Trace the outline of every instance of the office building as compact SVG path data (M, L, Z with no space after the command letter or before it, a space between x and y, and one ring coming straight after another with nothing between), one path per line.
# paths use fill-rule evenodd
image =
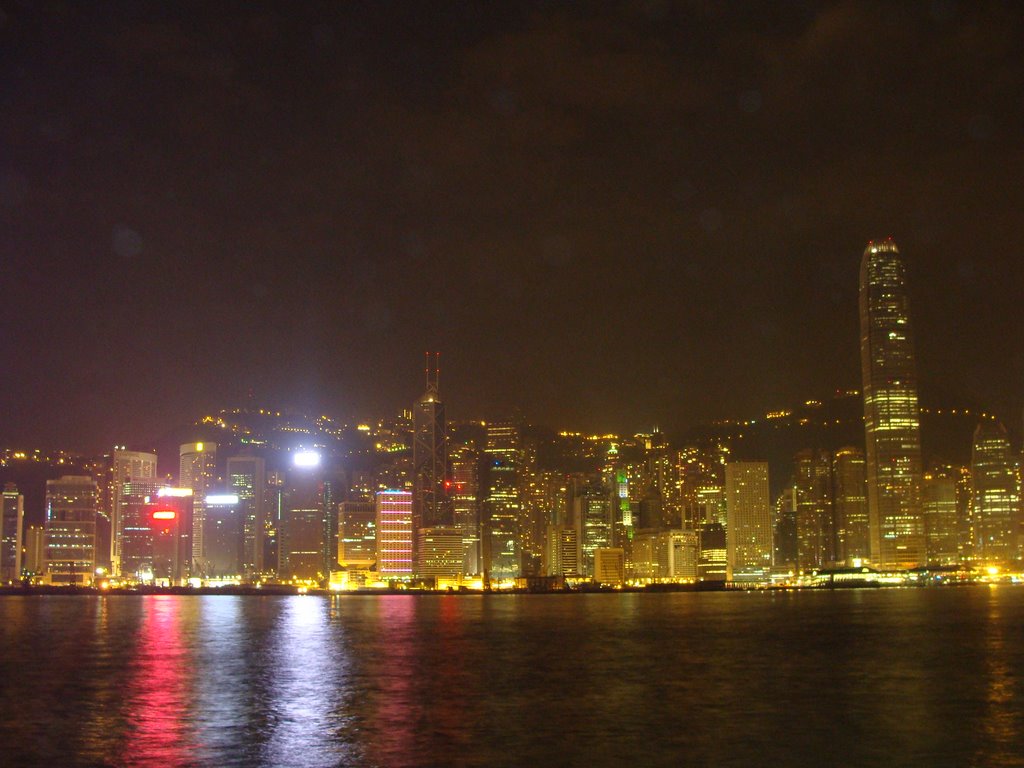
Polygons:
M22 549L24 518L24 496L19 493L15 484L7 482L0 497L0 535L0 584L7 584L20 581L22 568Z
M385 581L395 579L410 579L413 575L413 561L412 492L398 490L387 490L376 493L376 528L377 570L379 578Z
M922 465L916 367L906 285L905 266L895 243L890 239L879 243L870 243L864 252L860 272L860 333L866 448L866 478L871 558L874 564L882 568L914 567L925 563L926 553L921 497Z
M727 575L730 582L760 582L769 579L772 566L772 539L768 468L768 462L733 462L725 466L727 524L726 529L727 559Z
M338 504L338 562L341 567L348 569L365 569L371 567L376 561L376 508L374 502L348 501Z
M324 582L329 576L332 563L328 561L328 546L332 548L329 557L332 562L337 552L337 543L331 544L331 527L328 518L333 517L330 485L324 481L320 455L311 451L294 453L292 466L287 475L286 485L283 492L279 535L279 577L287 581Z
M94 582L96 564L95 544L97 488L94 480L88 476L64 476L55 480L48 480L46 484L45 561L46 578L49 583L62 585L89 586Z
M154 580L153 559L153 514L159 507L161 483L154 478L146 480L132 480L122 483L120 490L120 567L119 576L129 582L150 583Z
M121 552L124 531L123 508L125 501L125 484L131 482L144 482L155 483L157 479L157 457L155 453L130 451L121 446L114 449L111 460L110 483L111 546L110 561L113 573L121 574Z
M547 541L542 566L544 575L549 576L578 577L581 575L581 556L578 531L575 525L549 525L547 529Z
M866 472L863 452L853 447L843 447L836 451L833 458L833 483L837 560L850 566L854 561L870 561L870 532L866 491Z
M179 487L193 489L193 535L192 542L193 550L192 557L195 564L195 571L200 574L205 573L204 531L205 511L205 498L217 484L216 472L217 444L209 442L195 442L180 445L179 454Z
M243 531L242 571L251 578L264 571L264 540L267 528L267 511L266 468L264 459L256 456L245 455L228 458L226 468L227 492L238 497L238 508L241 516Z
M982 421L974 431L972 452L971 481L975 536L975 549L978 560L987 565L997 565L1020 556L1019 542L1021 509L1020 468L1018 457L1012 452L1006 430L1000 422Z
M709 582L726 582L728 575L728 561L727 538L725 526L720 523L715 522L705 524L699 531L699 546L698 577L700 581Z
M597 483L590 483L581 492L573 497L573 517L579 532L582 574L592 578L595 574L595 552L599 549L612 547L614 543L613 530L613 507L611 494L605 487Z
M942 468L926 472L923 477L922 502L926 539L927 562L931 565L951 565L959 562L957 492L958 474L950 468Z
M610 586L621 586L625 580L625 558L623 549L614 547L603 547L595 549L593 555L594 570L592 578L595 583Z
M494 580L515 578L520 575L521 544L518 527L520 508L519 488L520 442L519 430L514 424L506 423L487 424L485 455L490 480L485 505L487 531L485 539L487 553L486 562L489 578Z
M204 548L205 554L203 563L205 577L213 579L240 578L245 572L243 565L245 544L244 531L247 510L241 503L240 497L234 493L209 493L204 500L205 517L203 525Z
M450 497L453 509L454 524L462 531L463 541L463 572L468 575L480 574L481 570L481 540L478 496L479 484L479 454L469 445L462 444L452 448L449 457L449 465L451 477L451 489Z
M452 527L434 527L432 528L420 528L416 533L416 554L417 560L416 575L426 580L449 579L457 579L462 575L463 561L462 531Z
M37 578L43 576L45 569L45 525L29 525L24 528L24 542L22 564L22 573L27 578Z
M436 354L432 373L428 354L426 374L426 391L413 407L413 519L414 529L450 526L453 522L451 505L446 491L447 469L447 443L445 409L439 397L439 377L438 356Z
M686 582L697 581L699 574L699 535L697 531L680 529L673 529L666 531L654 531L636 534L632 541L632 551L631 564L632 578L645 582Z
M822 451L805 450L796 454L794 471L796 500L797 571L808 572L832 565L835 558L834 549L834 529L831 478L832 470L830 457Z

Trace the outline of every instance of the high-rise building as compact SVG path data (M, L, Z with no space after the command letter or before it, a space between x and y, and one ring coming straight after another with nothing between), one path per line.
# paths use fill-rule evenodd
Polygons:
M958 477L954 468L948 467L926 472L923 477L922 502L926 536L927 558L929 564L947 565L959 563L958 540L957 488Z
M481 573L481 540L478 496L479 482L479 454L469 445L464 444L453 447L449 456L449 464L451 476L451 497L455 526L461 529L463 538L463 572L468 575Z
M1018 458L1011 450L1007 433L1002 424L992 421L983 421L976 427L973 438L971 480L973 508L976 533L975 548L978 559L985 564L997 564L1019 557L1019 536L1021 509L1020 466Z
M64 476L55 480L48 480L46 484L46 516L45 565L49 583L82 586L90 586L95 578L96 560L95 545L97 488L94 480L88 476Z
M293 458L293 468L288 472L286 485L283 492L279 536L279 559L278 574L282 579L323 582L329 577L330 569L327 552L330 540L329 512L332 508L329 485L324 479L320 469L321 461L319 454L311 451L296 453ZM332 561L338 551L336 542L329 556Z
M3 505L0 509L0 585L21 580L22 562L22 548L24 517L24 496L19 493L15 484L7 483L4 487L0 501Z
M796 573L799 553L798 538L798 491L794 483L786 486L775 500L773 530L773 546L774 550L773 561L776 569L784 569Z
M833 458L833 484L836 536L836 559L849 565L856 560L866 561L870 559L870 532L866 491L865 462L863 452L853 447L843 447L836 451Z
M226 468L228 492L237 495L243 528L243 544L242 569L250 578L264 571L264 540L267 524L266 468L264 458L246 455L228 458Z
M487 425L485 454L488 465L490 480L485 504L487 528L486 536L487 552L486 561L490 579L501 579L514 578L520 575L521 544L518 537L518 525L520 505L519 490L520 437L518 428L512 423L494 423Z
M921 498L922 466L916 368L903 261L894 242L890 239L880 243L870 243L864 252L860 272L860 335L866 443L866 472L871 558L876 565L884 568L911 567L925 563L926 553Z
M413 500L411 492L400 490L387 490L376 493L376 525L377 573L382 580L398 578L411 578L413 574L413 538L412 515Z
M439 396L439 369L436 355L432 379L429 354L427 355L426 391L413 407L413 510L414 529L448 526L452 525L452 512L446 492L447 468L447 440L445 410Z
M437 527L429 528L423 527L416 532L417 542L417 556L416 575L425 579L456 579L461 576L463 563L462 550L462 535L459 529L448 527Z
M544 555L543 570L545 576L577 577L581 575L581 555L577 528L573 525L549 525L547 531L547 544Z
M24 528L24 549L22 563L22 572L27 577L41 577L45 570L45 526L37 525L29 525Z
M795 458L796 521L797 535L797 564L799 572L807 572L831 565L835 559L834 548L834 529L831 480L831 462L826 452L806 450L798 453Z
M192 513L193 497L191 489L171 487L159 487L156 493L156 499L150 498L150 502L143 507L149 514L151 538L151 551L147 556L153 581L158 584L179 585L191 576L192 554Z
M699 547L698 576L701 581L710 582L723 582L727 580L728 572L727 537L724 525L717 522L712 522L704 525L699 532Z
M245 510L237 493L209 493L204 500L205 517L203 526L205 575L210 578L221 578L240 577L244 571L243 565L245 540L244 535Z
M642 581L696 581L698 577L699 551L698 532L679 528L666 531L637 533L632 540L632 576Z
M772 564L772 539L768 466L768 462L733 462L725 466L727 523L726 530L728 580L735 582L755 582L766 581L770 576Z
M217 444L208 442L183 443L179 450L179 487L193 489L193 560L195 564L194 572L205 573L204 523L206 514L205 498L216 485L216 460Z
M581 553L582 575L592 577L595 573L594 553L599 549L612 547L614 543L613 531L612 498L610 492L602 485L595 483L587 486L577 495L573 496L573 516L578 528Z
M129 482L155 482L157 477L157 457L155 453L129 451L122 447L115 447L112 456L112 465L110 477L111 546L110 562L114 574L121 574L121 551L124 531L123 512L125 484Z
M604 547L594 550L594 570L592 578L595 583L613 586L621 586L625 579L625 558L623 549L616 547Z
M339 522L338 563L345 569L362 569L371 567L376 561L376 510L374 502L360 501L346 501L338 505Z
M155 578L153 558L154 548L153 514L157 509L161 484L154 478L127 481L121 484L119 497L121 530L120 539L119 573L122 578L130 582L151 583Z

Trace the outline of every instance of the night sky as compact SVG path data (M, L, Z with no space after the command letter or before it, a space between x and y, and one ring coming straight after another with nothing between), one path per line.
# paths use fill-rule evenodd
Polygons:
M856 285L865 242L893 235L907 260L923 397L982 405L1013 421L1024 404L1024 10L1019 3L380 3L32 3L0 1L0 445L87 448L146 441L207 411L242 404L252 389L256 403L352 418L394 414L421 394L423 350L442 351L442 392L452 418L498 418L515 412L556 427L605 430L675 429L709 418L748 415L860 384Z

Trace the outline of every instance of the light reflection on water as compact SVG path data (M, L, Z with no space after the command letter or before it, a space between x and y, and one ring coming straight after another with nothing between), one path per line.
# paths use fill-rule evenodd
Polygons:
M580 595L576 596L12 597L0 600L0 701L18 703L0 718L0 754L4 765L391 766L418 765L794 765L1023 765L1024 589L961 589L755 594Z
M129 724L123 751L118 762L126 766L151 765L154 756L158 756L161 765L170 767L188 765L194 748L192 727L187 718L192 703L188 668L193 650L183 637L181 613L184 606L181 600L173 596L148 596L142 599L142 618L136 651L129 665L131 671L124 694Z

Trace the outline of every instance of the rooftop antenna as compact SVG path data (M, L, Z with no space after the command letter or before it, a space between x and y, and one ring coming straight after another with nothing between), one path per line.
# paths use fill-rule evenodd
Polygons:
M439 358L440 360L440 352L435 352L435 376L434 385L435 391L439 391L440 367Z

